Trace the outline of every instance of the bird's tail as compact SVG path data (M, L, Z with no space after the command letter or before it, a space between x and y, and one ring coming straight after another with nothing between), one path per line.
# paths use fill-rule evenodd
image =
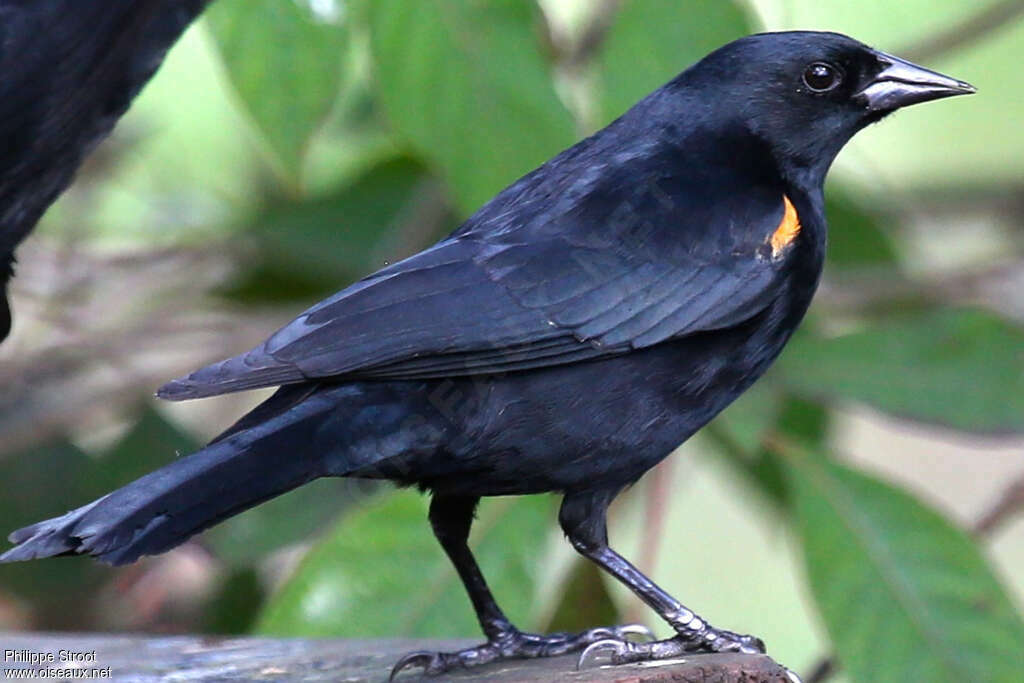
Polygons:
M339 408L333 400L320 400L309 387L284 388L203 450L175 461L95 501L56 518L34 524L12 533L9 538L16 546L0 556L0 563L60 555L88 554L110 564L119 565L168 550L216 523L325 474L339 474L336 463L327 473L322 450L312 447L316 432L327 412Z

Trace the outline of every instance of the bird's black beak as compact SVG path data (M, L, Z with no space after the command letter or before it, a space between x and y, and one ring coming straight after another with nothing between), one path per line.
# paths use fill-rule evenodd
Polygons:
M876 56L883 68L868 84L857 93L857 97L864 103L869 111L890 111L913 104L952 96L976 93L976 89L969 84L919 66L883 52L876 52Z

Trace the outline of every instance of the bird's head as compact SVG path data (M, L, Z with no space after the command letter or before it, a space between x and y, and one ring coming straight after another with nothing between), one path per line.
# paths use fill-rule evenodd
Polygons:
M842 34L823 32L795 31L750 35L723 46L680 75L669 87L682 86L680 92L700 92L706 120L716 125L741 126L768 144L783 170L803 175L819 184L840 148L859 130L902 107L921 102L975 92L973 86L871 48Z

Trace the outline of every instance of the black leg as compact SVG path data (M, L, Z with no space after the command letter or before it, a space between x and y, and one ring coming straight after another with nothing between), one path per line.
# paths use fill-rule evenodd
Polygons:
M628 587L670 625L679 634L674 638L662 641L639 643L611 641L594 645L594 650L608 649L613 664L653 659L661 659L697 652L731 652L764 653L764 645L758 638L716 629L661 589L634 566L608 546L606 524L606 510L615 492L589 492L585 494L569 494L565 497L559 515L560 524L576 550L591 560Z
M448 497L436 496L431 501L429 517L433 532L458 573L471 601L483 631L489 640L495 640L515 629L497 604L468 546L468 538L474 514L479 498Z
M453 563L466 589L487 640L484 644L456 652L413 652L403 657L394 667L391 674L392 679L407 668L421 667L427 675L440 674L454 669L475 666L502 659L533 658L556 656L580 650L596 642L625 642L628 635L650 635L643 627L631 626L592 629L579 634L565 634L539 635L523 633L514 627L497 605L467 544L469 532L478 498L435 496L431 503L429 518L434 532L444 550Z

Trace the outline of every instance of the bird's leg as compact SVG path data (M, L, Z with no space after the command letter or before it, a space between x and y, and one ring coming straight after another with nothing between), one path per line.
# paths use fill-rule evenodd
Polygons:
M614 664L656 659L664 659L697 652L729 652L764 653L764 646L760 639L714 628L659 587L634 566L607 545L606 510L614 492L590 492L586 494L568 494L564 500L559 515L559 521L574 548L624 584L657 613L676 631L677 636L666 640L640 643L611 641L597 643L587 648L580 659L581 663L592 655L607 653Z
M496 603L467 544L470 527L478 498L435 495L431 503L429 517L434 533L456 569L467 591L487 641L481 645L454 652L437 652L421 651L408 654L396 663L391 674L392 679L407 668L421 667L424 673L431 675L505 659L534 658L556 656L580 650L596 642L626 642L629 636L651 637L646 628L634 625L608 628L597 628L577 634L560 633L548 635L523 633L514 627Z

